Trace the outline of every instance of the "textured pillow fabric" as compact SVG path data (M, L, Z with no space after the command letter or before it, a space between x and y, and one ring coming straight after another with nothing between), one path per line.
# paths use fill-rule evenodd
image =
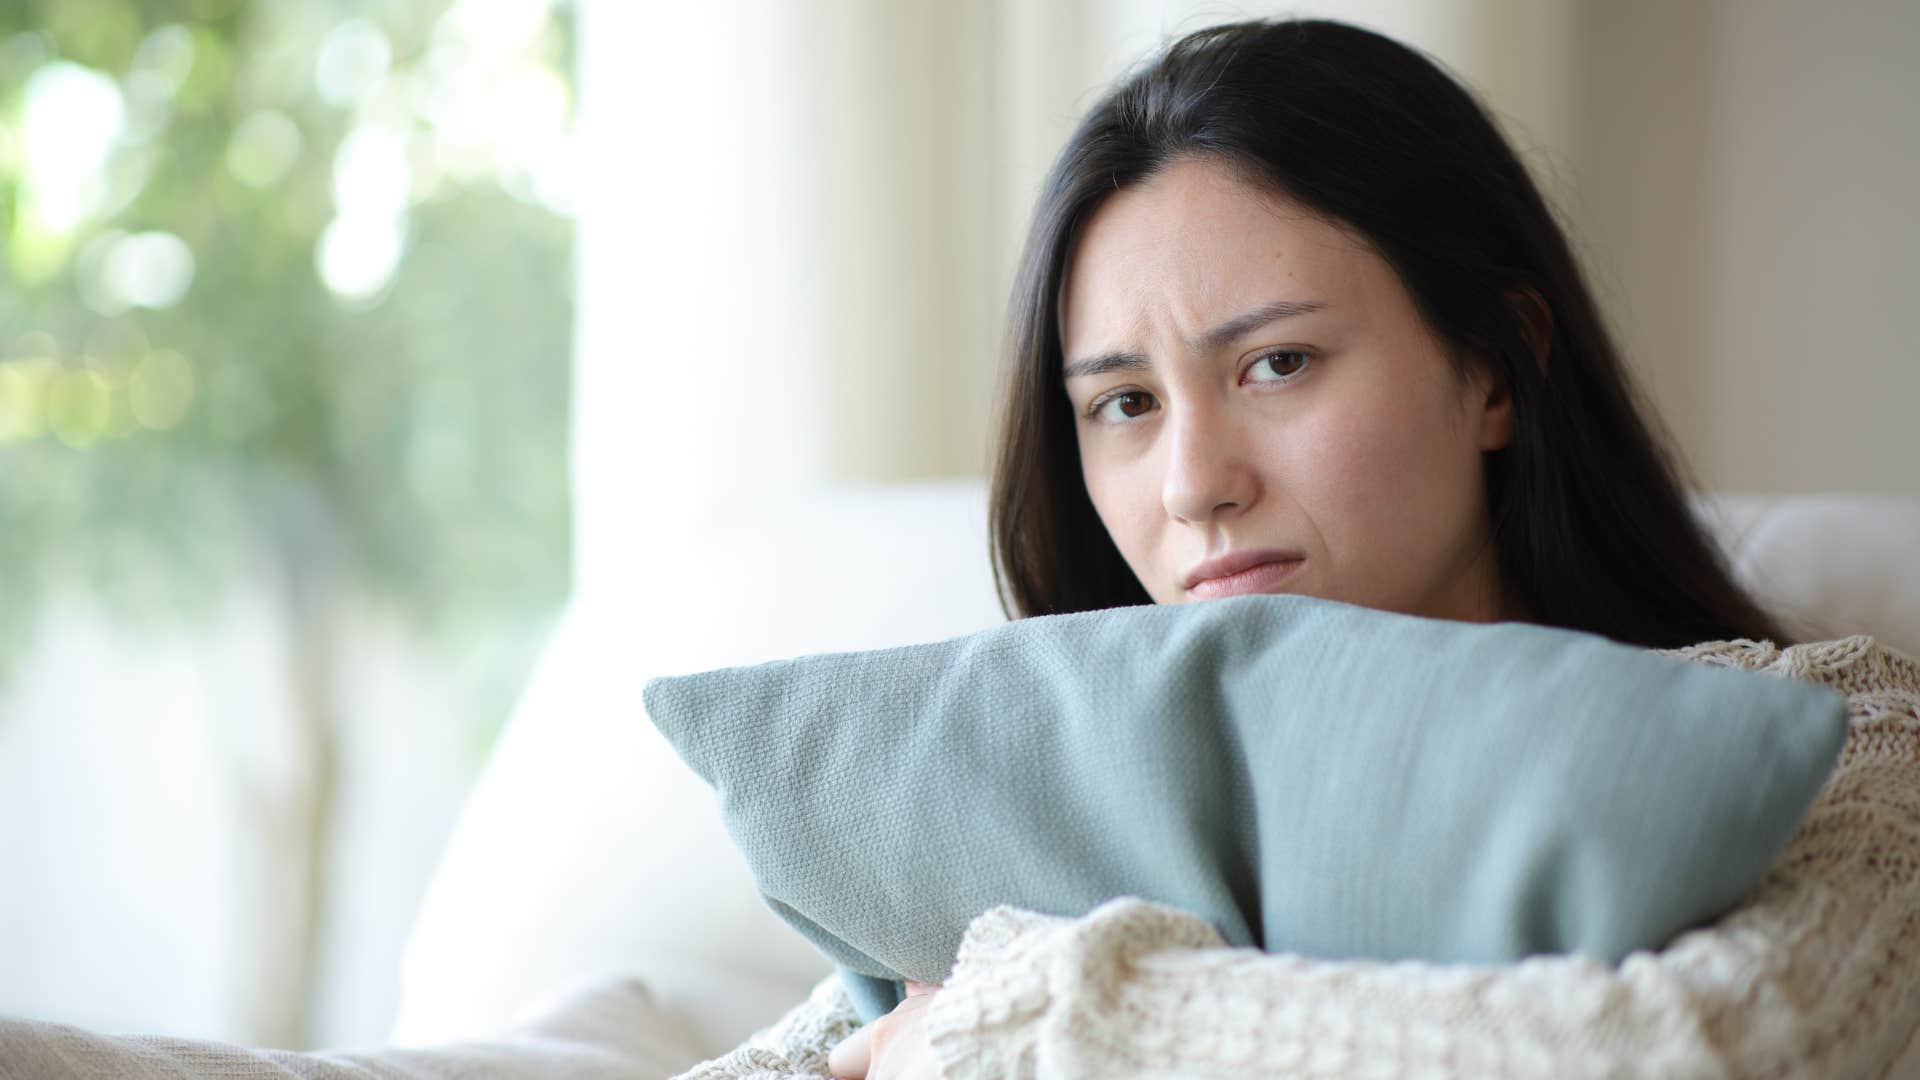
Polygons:
M1133 895L1188 910L1214 923L1228 943L1323 957L1495 962L1579 950L1610 962L1721 914L1750 889L1801 818L1836 760L1846 729L1842 698L1813 684L1697 665L1585 634L1518 623L1479 625L1412 617L1284 594L1033 618L940 643L806 658L650 681L643 696L653 722L719 797L723 817L768 904L846 970L884 980L945 978L968 921L996 903L1075 917L1116 896ZM850 979L867 1015L887 1004Z

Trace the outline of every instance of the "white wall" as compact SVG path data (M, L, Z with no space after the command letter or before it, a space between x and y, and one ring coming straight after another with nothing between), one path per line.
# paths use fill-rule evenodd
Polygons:
M1857 0L1828 4L1743 0L1673 4L1657 0L1617 0L1583 6L1579 118L1571 148L1582 199L1568 208L1631 360L1706 487L1761 492L1852 490L1920 494L1920 303L1920 211L1920 64L1920 5L1900 0Z

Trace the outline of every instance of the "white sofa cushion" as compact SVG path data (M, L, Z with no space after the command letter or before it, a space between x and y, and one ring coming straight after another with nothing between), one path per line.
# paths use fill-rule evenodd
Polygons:
M1001 620L987 561L984 499L975 483L884 490L837 490L701 511L694 547L654 551L658 572L645 597L582 596L569 610L469 801L430 888L406 954L395 1040L416 1045L496 1031L530 994L573 977L637 975L694 1040L714 1054L732 1046L797 1002L831 965L764 906L721 823L709 789L686 768L645 717L639 690L648 677L826 650L870 648L970 633Z
M1727 555L1736 578L1803 640L1820 640L1860 633L1872 635L1890 648L1910 656L1920 656L1920 501L1880 495L1823 494L1778 497L1719 495L1699 499L1702 518L1710 524Z
M540 1080L563 1076L571 1080L623 1080L674 1075L699 1056L663 1015L653 1011L647 989L636 980L622 979L569 987L534 1003L520 1021L502 1025L487 1038L414 1048L384 1046L370 1049L299 1052L241 1046L209 1040L145 1034L116 1035L56 1023L0 1017L0 1076L10 1080L401 1080Z

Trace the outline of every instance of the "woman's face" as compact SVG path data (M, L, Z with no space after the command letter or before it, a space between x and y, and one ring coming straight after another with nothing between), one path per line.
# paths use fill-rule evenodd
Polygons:
M1484 488L1482 455L1511 438L1508 396L1485 375L1461 381L1391 266L1360 239L1297 205L1239 180L1222 165L1187 159L1113 195L1095 211L1072 257L1059 299L1065 387L1072 402L1085 486L1121 555L1155 602L1168 603L1253 592L1292 592L1418 615L1480 621L1516 616L1503 603Z

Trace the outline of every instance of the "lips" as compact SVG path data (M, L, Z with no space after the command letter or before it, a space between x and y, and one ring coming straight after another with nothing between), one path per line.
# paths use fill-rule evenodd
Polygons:
M1228 553L1205 561L1192 568L1182 581L1182 587L1197 596L1231 595L1243 592L1266 591L1292 575L1305 560L1303 552L1278 549L1253 549Z

